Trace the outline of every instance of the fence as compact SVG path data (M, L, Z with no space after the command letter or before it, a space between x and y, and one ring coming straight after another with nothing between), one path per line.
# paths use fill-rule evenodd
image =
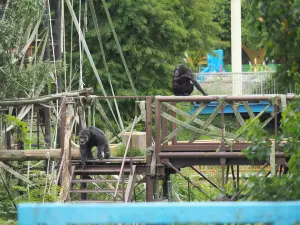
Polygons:
M236 90L240 90L240 94L244 95L259 94L279 94L276 87L276 83L272 78L272 72L255 72L257 73L251 72L233 73L207 73L199 74L201 73L196 74L198 80L205 91L211 95L229 95L233 94L234 87ZM295 87L289 87L288 92L294 92Z
M292 225L300 222L300 201L293 202L224 202L172 203L130 203L126 204L122 203L102 204L50 204L22 204L18 205L18 225L36 225L40 224L47 225L88 224L112 224L123 223L127 224L134 223L159 224L164 224L209 223L207 224L216 223L265 223L279 225Z

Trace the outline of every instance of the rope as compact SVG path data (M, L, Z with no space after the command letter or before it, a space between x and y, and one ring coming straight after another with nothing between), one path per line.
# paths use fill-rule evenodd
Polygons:
M29 160L27 167L27 177L29 181L30 175L30 166L31 162ZM27 186L28 200L30 200L29 183Z
M46 179L45 186L43 196L43 204L44 202L46 193L47 187L49 170L50 162L50 154L48 151L46 154L47 160L48 158L47 167Z

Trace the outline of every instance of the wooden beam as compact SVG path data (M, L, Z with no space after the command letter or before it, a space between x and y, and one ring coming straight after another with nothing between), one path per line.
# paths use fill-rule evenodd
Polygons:
M60 154L61 150L59 149L39 149L35 150L10 150L0 151L0 161L24 161L39 160L43 160L47 159L47 153L49 152L51 161L52 160L56 159L60 159ZM73 148L72 153L72 158L76 159L80 159L80 157L79 150Z
M124 200L126 204L126 202L131 202L132 200L132 196L133 190L135 186L135 182L136 176L135 172L136 166L135 164L132 169L132 174L130 174L127 187L126 189L125 198Z
M44 103L58 99L62 97L79 97L79 95L87 95L92 93L94 89L90 88L85 88L87 89L84 89L72 92L62 93L47 95L38 97L30 98L9 99L8 99L0 101L0 106L5 106L24 105L37 104Z
M0 160L0 168L3 168L4 169L15 176L17 178L29 184L29 185L33 185L34 187L34 184L24 176L18 173L8 166L2 162Z
M46 160L47 158L47 153L49 152L51 161L52 160L58 160L60 159L60 155L61 149L38 149L34 150L6 150L0 151L0 161L29 161L42 160ZM80 159L80 156L79 149L73 148L71 151L71 158L74 159ZM116 144L111 144L110 147L111 151L113 151L119 146Z
M64 128L64 140L62 148L63 152L63 161L62 176L61 191L59 195L59 202L64 202L67 200L69 193L72 176L72 170L70 166L71 154L71 142L70 144L71 136L74 124L74 108L72 104L67 104L65 121L65 126L61 126Z

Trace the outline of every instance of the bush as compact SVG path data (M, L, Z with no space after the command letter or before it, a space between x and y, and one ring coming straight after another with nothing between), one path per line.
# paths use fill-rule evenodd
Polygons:
M124 156L126 147L123 144L117 148L115 152L115 156L118 157L122 157ZM135 156L143 156L145 155L144 151L138 148L133 148L132 151L132 155ZM127 152L127 155L125 156L130 157L130 146Z

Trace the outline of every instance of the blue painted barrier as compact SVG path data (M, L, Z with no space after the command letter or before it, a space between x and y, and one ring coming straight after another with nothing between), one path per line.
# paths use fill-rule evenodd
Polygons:
M252 112L256 113L260 113L269 103L268 101L261 101L257 103L249 103L249 107L251 108ZM218 106L219 102L210 102L200 114L212 114L216 107ZM227 114L233 114L234 112L231 106L232 105L226 104L224 108L224 113ZM240 104L239 108L238 106L238 111L241 113L247 113L247 111L243 104ZM193 114L200 106L200 104L195 104L189 112L189 114ZM274 112L274 108L275 107L271 106L264 112L267 113L271 113L273 110ZM221 113L221 110L218 112Z
M269 223L277 225L291 225L300 222L300 201L293 202L208 202L186 203L130 203L126 204L122 203L102 204L98 203L82 204L72 204L50 203L40 204L30 203L18 204L18 225L36 225L40 224L47 225L88 224L102 224L133 223L170 224L175 223L179 224L188 223L216 223L220 224L227 223Z

